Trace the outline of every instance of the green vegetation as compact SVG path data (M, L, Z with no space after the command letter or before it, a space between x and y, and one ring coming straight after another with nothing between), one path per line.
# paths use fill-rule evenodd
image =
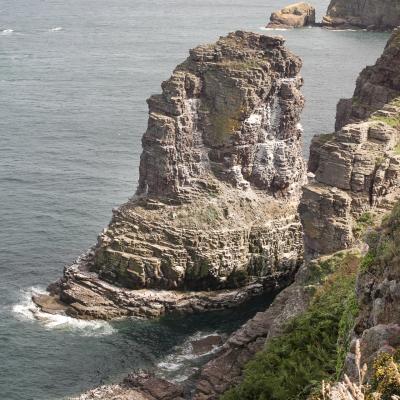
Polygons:
M329 133L331 134L322 134L317 136L317 140L322 144L324 144L332 140L333 139L335 134L333 133Z
M322 380L329 380L337 376L337 367L343 363L344 348L348 345L347 337L357 311L354 292L355 277L360 256L350 253L340 253L329 259L319 264L319 268L315 265L307 283L320 283L316 289L310 306L307 311L295 318L285 327L283 335L272 339L262 351L246 366L244 381L238 387L232 389L222 396L222 400L277 400L306 399L318 386Z
M379 269L383 266L394 262L396 263L400 261L400 248L399 244L400 236L400 202L393 209L391 213L383 219L381 227L376 231L370 233L366 239L369 245L369 251L362 261L360 268L360 272L374 272L373 269Z
M400 155L400 144L397 144L394 149L394 151L396 155Z
M344 302L344 308L339 324L337 347L336 374L336 379L339 379L341 373L343 369L345 358L349 348L350 344L350 337L349 333L352 329L359 311L355 290L351 290L348 295Z
M375 361L373 366L373 370L370 393L379 393L379 397L373 396L367 396L368 399L392 400L394 395L400 396L400 353L399 351L393 355L385 353L381 353Z
M391 116L377 115L373 115L371 118L372 120L386 123L388 125L395 128L400 126L400 116Z
M355 237L359 238L360 237L365 233L368 228L372 227L375 223L375 216L373 213L369 212L365 212L356 220L356 224L353 229L353 233Z

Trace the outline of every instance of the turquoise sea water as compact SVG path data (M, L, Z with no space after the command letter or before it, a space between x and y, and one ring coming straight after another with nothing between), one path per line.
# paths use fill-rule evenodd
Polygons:
M0 361L0 400L59 399L99 384L117 379L129 370L146 367L151 368L162 361L167 374L180 376L182 364L191 366L191 360L169 356L175 352L184 352L185 343L193 336L216 331L229 332L270 300L223 314L157 321L132 321L113 323L78 323L63 318L40 323L31 319L29 298L32 288L41 289L61 275L62 268L95 242L97 234L108 222L112 209L132 195L137 182L141 135L146 129L147 114L146 97L159 91L161 81L167 79L174 66L187 56L189 47L216 40L218 36L237 29L245 29L267 34L280 34L286 37L288 46L304 60L304 92L307 102L302 122L305 132L305 150L313 134L332 131L334 123L335 105L339 98L352 95L357 74L367 64L372 64L382 51L388 34L360 32L331 32L317 28L275 32L261 30L271 12L285 4L277 0L68 0L1 0L0 5ZM317 3L321 16L329 1L324 0Z

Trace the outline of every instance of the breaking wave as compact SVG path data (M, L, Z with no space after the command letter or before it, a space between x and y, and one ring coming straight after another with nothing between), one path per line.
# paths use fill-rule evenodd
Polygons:
M204 359L209 357L220 349L221 346L214 346L211 350L206 353L196 354L193 350L192 342L218 333L215 332L211 333L197 332L197 333L187 338L182 345L179 345L173 348L171 353L162 360L157 365L158 372L162 377L178 383L184 381L197 371L200 365L204 364Z
M22 291L19 302L12 307L12 311L18 317L25 320L37 321L46 329L52 330L50 329L77 333L83 336L99 336L110 335L116 332L116 331L108 322L99 320L93 321L80 320L63 315L55 314L50 314L42 312L36 304L32 300L32 295L37 294L43 294L46 292L42 289L33 287L27 290Z

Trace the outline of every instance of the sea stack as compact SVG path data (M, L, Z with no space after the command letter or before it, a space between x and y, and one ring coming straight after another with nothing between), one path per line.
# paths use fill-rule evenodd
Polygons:
M297 28L314 25L315 23L315 8L308 3L300 2L287 6L282 9L271 14L270 21L266 28L279 29L286 29Z
M64 303L63 313L82 318L111 318L132 315L154 317L170 311L195 312L232 306L264 291L274 291L290 283L302 261L303 250L301 225L296 211L302 186L305 182L305 165L302 155L302 130L299 122L304 100L299 90L302 84L300 59L287 50L282 37L271 37L239 31L220 38L215 44L200 46L190 51L190 57L175 69L171 78L162 84L162 94L150 96L148 128L142 139L143 151L141 158L139 184L136 195L114 212L110 224L99 236L97 245L73 265L66 268L62 280L50 287L53 300ZM48 299L36 298L37 303L46 310Z

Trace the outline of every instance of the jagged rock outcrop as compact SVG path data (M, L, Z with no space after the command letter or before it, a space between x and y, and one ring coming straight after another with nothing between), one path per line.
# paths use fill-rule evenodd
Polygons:
M327 14L323 19L323 25L328 27L339 28L366 28L372 30L390 30L400 25L400 3L396 0L332 0L327 10Z
M370 233L368 238L369 252L363 264L358 277L356 289L359 312L354 331L352 335L353 341L345 363L345 372L352 377L356 374L355 362L355 342L359 338L363 363L367 363L371 373L373 362L381 352L393 354L400 349L400 254L399 250L400 216L400 204L397 204L391 214L376 231Z
M306 247L311 254L327 254L353 246L355 239L353 232L359 218L365 213L372 210L379 213L391 208L400 194L400 158L399 154L400 130L400 101L396 99L385 105L385 101L393 99L396 95L399 75L395 76L400 64L400 53L397 48L392 49L399 37L399 32L395 32L389 42L384 53L375 66L363 71L359 77L355 96L352 100L353 107L345 119L340 109L338 113L339 125L346 124L333 134L316 136L311 144L308 168L313 177L309 184L304 187L299 209L303 227ZM381 108L375 111L376 106ZM362 99L358 104L357 99Z
M304 101L299 91L302 81L299 75L301 61L284 47L284 39L239 31L219 39L215 44L200 46L192 50L188 59L176 68L171 78L162 84L163 93L149 98L149 124L143 139L139 185L136 196L113 213L112 221L99 237L98 244L79 262L65 270L63 280L51 287L54 303L42 298L35 299L44 310L60 310L58 299L68 306L61 311L74 316L88 318L110 318L129 315L156 316L169 311L200 311L231 306L265 290L274 290L289 284L302 261L302 232L296 209L301 187L305 180L305 168L302 156L300 116Z
M355 92L351 99L343 99L338 102L335 130L339 130L346 124L364 120L372 114L394 99L400 96L400 31L396 29L391 36L382 55L377 61L375 65L366 67L360 74L357 80Z
M315 24L315 8L308 3L300 2L301 3L296 3L283 8L280 10L271 14L270 21L267 26L267 28L279 29L296 28L303 27Z

